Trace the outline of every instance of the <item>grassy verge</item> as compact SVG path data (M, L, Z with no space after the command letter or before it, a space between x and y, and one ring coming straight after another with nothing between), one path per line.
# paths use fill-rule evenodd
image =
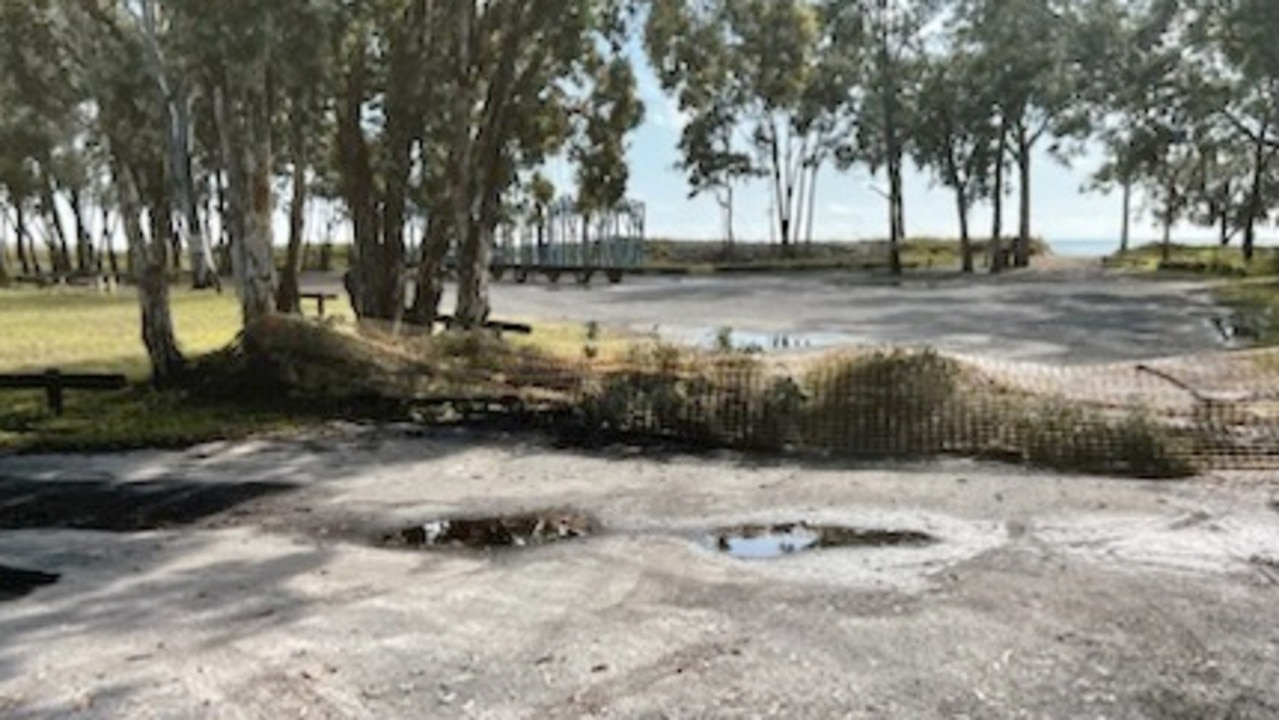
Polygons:
M185 391L157 392L140 383L118 394L69 393L64 416L50 416L39 393L0 391L0 451L87 451L180 446L270 432L290 432L336 416L444 417L427 413L441 408L466 414L474 407L551 407L577 418L567 433L663 436L705 447L741 447L775 451L793 448L858 458L928 457L948 454L1006 459L1064 471L1143 477L1180 477L1193 472L1193 438L1137 413L1109 415L1080 406L1014 393L995 386L955 360L929 353L888 352L831 356L802 373L772 366L757 356L734 352L704 352L604 333L599 327L550 326L538 328L532 337L504 343L486 334L416 336L282 318L263 320L239 336L235 300L210 294L179 293L174 298L175 324L188 353L216 350L199 358ZM0 346L0 372L59 366L124 372L139 382L146 372L132 299L49 291L0 294L0 326L15 329L15 342Z
M1248 340L1255 344L1270 347L1279 345L1279 279L1257 279L1237 280L1219 285L1215 290L1217 300L1235 312L1235 325L1249 334Z
M1279 272L1279 254L1273 248L1257 248L1253 263L1245 263L1241 249L1237 247L1222 247L1215 245L1187 245L1173 244L1169 249L1169 257L1165 261L1163 246L1157 242L1140 246L1107 258L1106 263L1109 267L1141 273L1152 273L1159 272L1198 275L1223 278L1273 275Z
M781 247L775 244L742 242L729 247L722 243L659 239L650 241L647 248L647 267L659 270L683 270L696 274L721 272L834 270L839 269L881 270L888 268L888 243L882 240L847 242L818 242L793 246L790 255L783 255ZM951 239L919 237L903 241L901 248L902 263L906 270L934 269L939 270L955 270L960 267L962 257L959 241ZM982 266L988 257L989 243L984 239L974 239L973 246L978 265ZM1039 255L1046 251L1047 245L1036 239L1032 244L1032 254Z
M37 372L53 367L67 371L124 373L134 385L126 391L108 393L67 391L64 415L55 418L46 409L42 391L0 390L0 452L120 450L147 447L179 447L212 440L238 438L265 432L282 432L303 428L322 421L332 408L317 409L268 395L246 404L243 398L221 398L207 392L197 399L184 392L158 392L145 385L149 370L141 340L137 301L131 290L109 295L82 289L0 290L0 373ZM230 345L240 331L239 306L232 294L199 293L175 289L172 299L175 326L183 352L194 361ZM567 361L582 360L590 347L599 359L620 357L629 341L618 333L567 324L538 324L533 335L513 338L512 346ZM339 326L350 327L351 310L344 306L336 309Z

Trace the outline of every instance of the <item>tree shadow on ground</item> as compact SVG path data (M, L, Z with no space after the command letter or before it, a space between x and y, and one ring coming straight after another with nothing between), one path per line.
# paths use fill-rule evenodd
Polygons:
M91 530L121 533L145 531L188 525L258 499L296 489L296 485L278 482L212 483L165 479L142 482L122 483L104 479L54 482L0 477L0 530L38 530L61 529Z

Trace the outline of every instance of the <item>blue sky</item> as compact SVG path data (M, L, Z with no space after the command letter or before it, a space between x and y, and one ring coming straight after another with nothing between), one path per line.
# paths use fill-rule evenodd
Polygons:
M676 105L663 95L647 62L639 61L639 88L647 109L645 121L633 137L630 148L632 197L647 203L649 234L656 237L712 239L721 237L720 210L712 197L688 199L684 175L673 167L679 160L677 146L682 122ZM1121 217L1119 193L1108 195L1080 190L1103 159L1097 148L1089 148L1067 168L1043 151L1033 165L1033 231L1051 241L1073 239L1118 240ZM817 239L861 239L887 236L886 203L869 185L881 184L864 169L841 174L832 168L824 171L818 189L818 207L814 233ZM906 179L906 218L908 235L958 236L952 195L943 188L933 188L929 176L912 168ZM757 182L741 186L736 192L736 225L738 238L763 240L769 237L768 207L769 187ZM1133 220L1133 235L1136 240L1155 240L1160 234L1147 213ZM990 207L976 207L972 216L974 233L989 234L991 219ZM559 164L550 173L559 188L566 189L572 184L572 170ZM1177 239L1210 238L1212 230L1184 227L1175 232ZM1011 196L1005 207L1005 228L1016 228L1016 198ZM1139 197L1134 207L1143 205Z

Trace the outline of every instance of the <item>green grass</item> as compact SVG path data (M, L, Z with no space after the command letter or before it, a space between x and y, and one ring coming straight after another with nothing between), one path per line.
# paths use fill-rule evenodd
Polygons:
M64 415L55 418L46 409L42 391L0 390L0 452L119 450L146 447L171 447L302 427L319 420L308 411L238 406L230 402L197 401L180 392L158 392L146 386L150 368L141 339L138 301L132 289L124 288L112 295L85 289L59 288L0 291L0 373L37 372L50 368L79 372L116 372L125 374L134 386L122 392L67 391ZM174 322L182 352L192 361L229 345L240 331L239 305L233 293L196 292L174 288L172 299ZM565 360L582 360L592 345L596 361L606 362L621 356L632 340L625 334L602 330L590 339L585 325L538 323L532 336L511 336L512 344ZM330 317L350 321L354 313L346 304L336 307Z
M752 242L739 242L730 249L720 242L704 242L667 239L650 240L646 249L648 267L662 269L685 269L691 272L707 272L757 269L783 271L850 269L881 270L888 268L887 241L881 240L801 243L792 247L790 256L783 256L781 247L775 244ZM901 246L902 263L907 270L929 269L952 270L960 268L961 254L959 242L954 239L919 237L906 239ZM978 266L984 265L988 247L988 240L975 238L972 243ZM1032 241L1032 254L1042 254L1047 246L1037 239Z
M1267 347L1279 346L1279 280L1272 278L1236 280L1219 285L1214 291L1218 301L1234 310L1238 317L1244 321L1259 334L1253 341Z
M144 385L150 371L141 338L138 302L131 289L110 295L78 289L0 291L0 326L5 340L0 346L0 372L25 372L56 368L71 371L124 373L134 385L122 392L67 391L64 414L56 418L47 411L42 391L0 390L0 451L80 451L182 446L297 426L299 421L269 410L192 403L180 392L158 392ZM180 346L190 358L227 346L239 330L239 308L234 296L175 290L171 301Z
M1168 260L1163 259L1164 249L1159 242L1136 247L1128 251L1111 256L1106 262L1109 267L1143 273L1165 272L1220 277L1269 276L1279 272L1279 252L1271 248L1257 248L1253 262L1249 264L1244 261L1242 250L1238 246L1223 247L1216 245L1170 245Z
M123 372L135 381L145 380L149 371L141 337L138 300L131 289L123 289L111 295L76 289L0 291L0 323L5 340L0 346L0 372L20 372L54 367L95 372ZM175 327L182 350L193 357L227 345L238 331L239 309L233 294L198 293L175 290L172 300Z

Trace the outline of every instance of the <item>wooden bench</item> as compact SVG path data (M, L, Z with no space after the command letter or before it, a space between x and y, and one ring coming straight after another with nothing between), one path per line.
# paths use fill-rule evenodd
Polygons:
M491 320L483 323L482 327L499 335L504 332L526 335L532 334L533 330L531 325L520 323L508 322ZM453 316L449 315L438 315L436 320L447 328L451 328L455 322Z
M299 294L300 300L310 300L316 302L318 315L321 319L325 317L326 302L331 301L338 301L339 295L335 293L317 292L303 292Z
M64 406L64 391L68 389L107 391L124 389L128 385L126 377L121 374L66 374L54 368L43 373L35 374L0 374L0 388L11 389L45 389L48 408L56 415L62 415Z

